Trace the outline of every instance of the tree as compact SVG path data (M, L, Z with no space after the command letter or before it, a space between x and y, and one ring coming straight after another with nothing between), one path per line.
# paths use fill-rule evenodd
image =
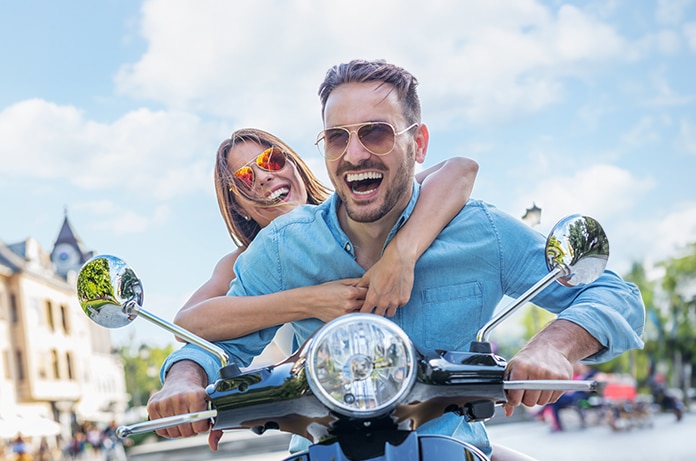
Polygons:
M665 293L667 301L667 315L666 324L670 330L665 331L667 348L672 354L673 384L685 390L691 387L691 362L696 351L696 243L692 243L684 256L669 259L661 263L665 271L662 281L662 288Z
M145 406L151 394L160 388L159 368L166 358L173 350L173 346L169 345L163 348L153 347L143 344L137 348L126 346L122 347L120 351L120 355L123 362L126 375L126 389L130 396L129 407Z

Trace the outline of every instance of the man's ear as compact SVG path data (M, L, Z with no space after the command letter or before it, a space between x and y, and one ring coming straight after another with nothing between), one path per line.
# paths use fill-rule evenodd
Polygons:
M429 138L429 132L425 124L420 124L416 129L415 138L416 146L415 161L418 163L424 163L426 156Z

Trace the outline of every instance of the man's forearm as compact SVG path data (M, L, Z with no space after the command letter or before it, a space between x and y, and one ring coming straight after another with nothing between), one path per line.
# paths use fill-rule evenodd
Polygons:
M575 323L561 319L557 319L546 327L529 341L528 346L541 345L545 347L552 347L559 351L567 358L569 362L574 363L587 358L602 350L605 347L595 338L582 327Z

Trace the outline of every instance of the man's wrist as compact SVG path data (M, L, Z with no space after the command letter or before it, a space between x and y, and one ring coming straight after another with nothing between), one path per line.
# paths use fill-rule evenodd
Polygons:
M204 387L206 386L208 380L206 371L197 363L191 360L184 359L176 362L170 367L165 376L165 383L176 381L185 381L190 382L194 381Z

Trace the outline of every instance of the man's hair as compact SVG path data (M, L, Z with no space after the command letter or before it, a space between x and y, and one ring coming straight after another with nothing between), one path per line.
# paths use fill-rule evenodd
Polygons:
M361 83L377 81L392 85L397 93L402 105L403 115L408 123L421 123L421 105L416 89L418 82L414 76L403 68L388 63L384 60L367 61L358 59L331 67L327 72L324 80L320 86L318 93L320 97L322 109L322 116L324 116L325 107L329 96L333 90L342 84L351 83Z

